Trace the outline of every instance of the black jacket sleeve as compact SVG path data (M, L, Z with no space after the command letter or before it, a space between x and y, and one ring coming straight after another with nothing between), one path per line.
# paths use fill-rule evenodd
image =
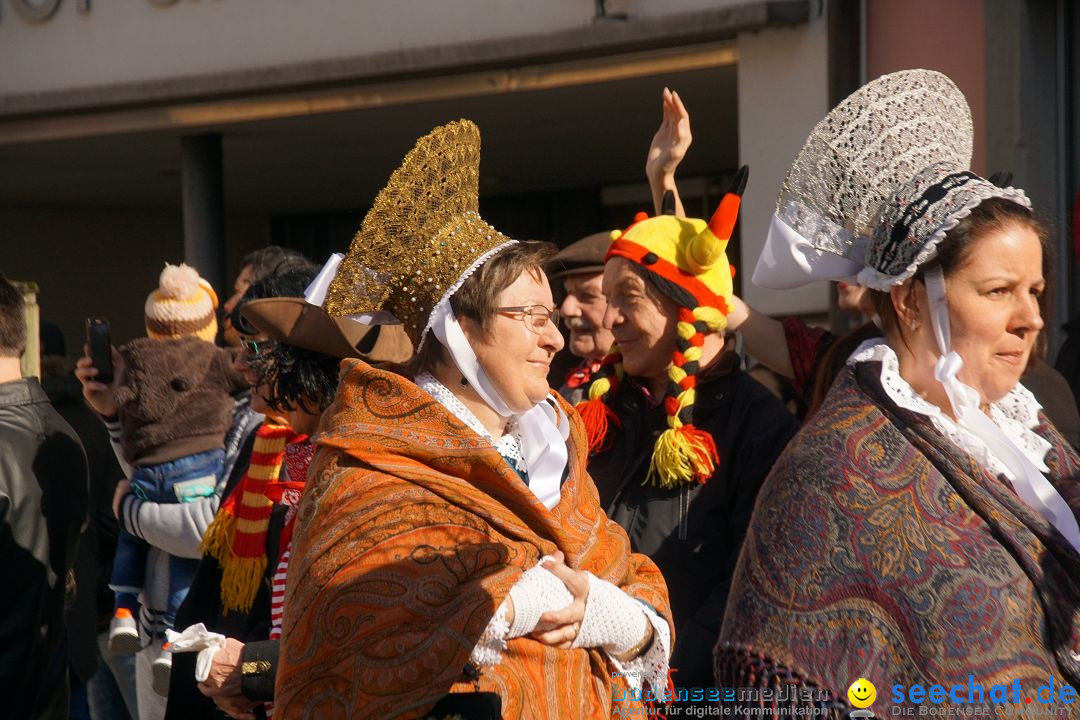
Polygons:
M243 648L241 658L241 693L249 699L266 701L273 700L274 694L274 687L278 663L280 641L276 639L246 643Z

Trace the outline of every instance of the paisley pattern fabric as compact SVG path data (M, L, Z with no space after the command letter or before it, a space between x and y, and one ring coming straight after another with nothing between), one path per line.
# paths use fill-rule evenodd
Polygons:
M776 687L788 682L824 690L842 700L850 683L863 676L879 688L873 710L878 717L891 715L892 685L967 685L969 676L986 687L1018 681L1032 693L1042 684L1080 683L1080 558L1048 522L1019 499L1002 477L993 476L936 431L927 418L893 405L880 385L881 363L869 362L845 369L819 411L787 447L765 482L742 550L716 652L717 683L722 687ZM1080 508L1080 459L1041 413L1036 432L1050 442L1048 477L1074 511Z
M469 662L470 653L512 585L543 556L561 549L570 565L608 580L670 619L666 586L656 566L644 556L630 553L627 534L601 512L596 488L585 471L584 428L568 404L562 407L571 419L570 462L558 505L547 510L487 440L474 433L433 398L399 375L373 368L358 360L345 360L337 399L324 417L325 432L315 437L318 448L300 509L287 582L283 634L275 701L277 717L360 718L414 718L423 716L448 692L495 692L501 699L505 718L603 718L641 708L627 699L626 685L600 650L550 648L526 637L510 640L500 665L478 669Z

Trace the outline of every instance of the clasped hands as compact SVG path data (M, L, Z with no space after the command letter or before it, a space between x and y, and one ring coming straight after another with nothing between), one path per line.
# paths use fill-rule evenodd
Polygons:
M589 582L585 573L570 568L565 562L565 556L561 551L557 551L540 565L564 584L572 597L572 602L564 608L542 613L534 629L526 635L544 644L564 649L570 649L580 630L581 623L584 618L589 594ZM512 626L514 622L515 612L512 598L506 597L506 622Z
M652 643L653 629L639 604L615 585L568 567L561 551L544 560L539 567L529 570L510 591L505 602L506 620L510 628L509 637L528 636L546 645L563 649L575 647L600 647L621 663L635 658ZM589 607L591 593L600 595L591 598L592 603L600 603L600 607ZM514 608L515 599L523 601L524 607ZM515 609L522 614L515 624ZM541 597L540 603L535 602L537 595ZM604 616L607 621L597 621Z

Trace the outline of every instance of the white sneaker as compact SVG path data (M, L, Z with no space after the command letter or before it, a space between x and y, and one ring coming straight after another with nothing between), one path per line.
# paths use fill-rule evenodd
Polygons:
M166 698L168 695L172 665L172 653L166 650L162 647L157 658L152 661L152 688L159 695Z
M132 615L131 611L126 608L118 608L115 613L110 623L108 646L110 652L121 654L133 654L139 652L141 645L136 622Z

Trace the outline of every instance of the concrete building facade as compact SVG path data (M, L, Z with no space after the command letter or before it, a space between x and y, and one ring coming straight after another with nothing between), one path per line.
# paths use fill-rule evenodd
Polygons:
M110 316L118 341L141 334L142 302L163 262L187 258L225 294L244 253L270 242L292 246L318 259L347 245L373 197L414 139L437 124L465 116L479 123L484 139L481 212L510 235L567 243L585 234L624 225L650 202L642 173L646 148L658 122L661 88L677 88L692 112L695 142L680 174L690 213L707 214L739 164L750 164L751 174L733 257L746 279L758 254L782 177L806 135L828 108L865 80L901 67L933 67L951 74L972 101L977 126L976 170L1010 169L1057 224L1068 225L1075 150L1069 135L1072 8L1065 2L837 0L346 0L128 0L0 0L0 272L39 284L42 314L76 338L86 315ZM740 286L745 299L766 312L821 315L830 309L830 288L821 285L781 294ZM1075 310L1074 293L1059 293L1059 313ZM1066 285L1074 263L1070 249L1058 272Z

